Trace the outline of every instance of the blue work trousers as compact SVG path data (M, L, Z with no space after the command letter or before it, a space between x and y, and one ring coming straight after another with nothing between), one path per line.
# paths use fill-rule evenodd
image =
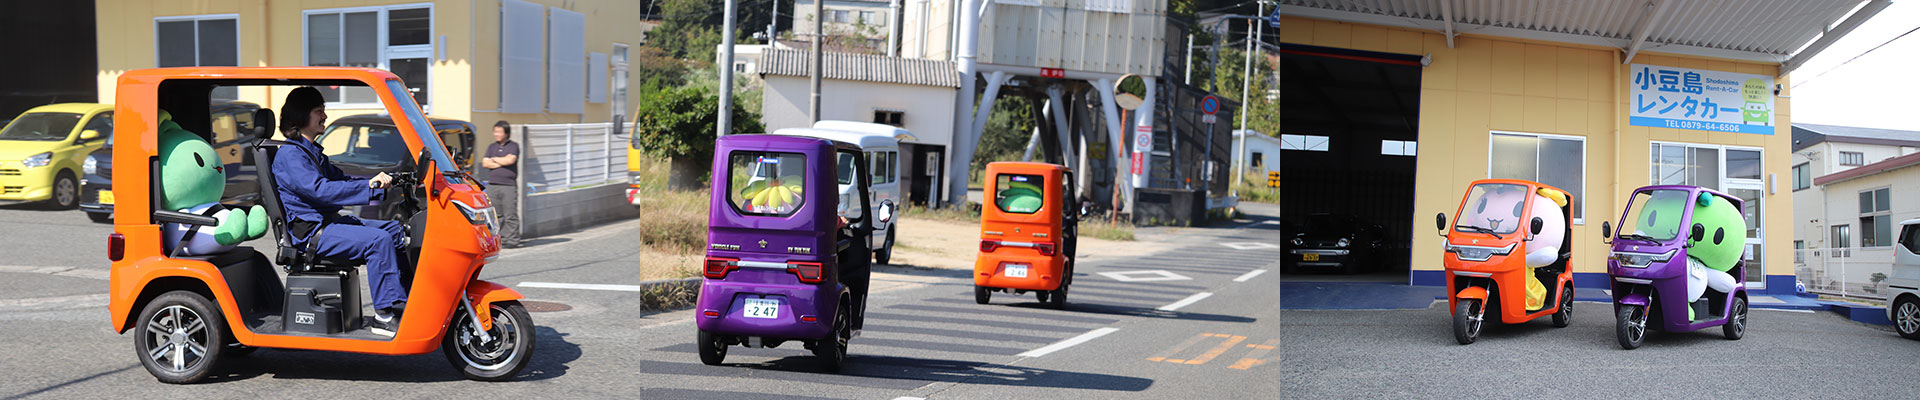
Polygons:
M404 235L401 223L389 220L364 220L350 216L342 216L328 223L311 240L319 256L364 260L374 309L385 309L408 299L402 283L402 273L400 269L398 244Z

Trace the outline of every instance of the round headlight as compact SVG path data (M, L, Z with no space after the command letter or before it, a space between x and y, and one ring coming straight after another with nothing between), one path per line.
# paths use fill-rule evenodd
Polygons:
M1291 239L1291 243L1296 246L1305 244L1304 243L1304 241L1300 238L1295 238Z
M1346 238L1340 238L1335 244L1336 247L1346 247L1350 244L1350 240Z
M98 165L98 159L94 157L87 157L83 163L83 169L84 173L89 175L96 174Z

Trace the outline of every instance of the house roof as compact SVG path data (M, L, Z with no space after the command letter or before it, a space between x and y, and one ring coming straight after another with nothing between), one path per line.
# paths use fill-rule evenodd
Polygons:
M1888 159L1878 162L1815 178L1812 184L1821 186L1851 180L1920 164L1920 153L1916 153Z
M1797 151L1822 142L1832 142L1866 144L1920 147L1920 131L1914 131L1816 124L1793 123L1793 150Z
M845 80L956 88L960 86L961 78L954 63L949 61L889 57L877 55L825 52L823 79ZM772 75L802 77L810 76L809 51L772 48L762 52L759 67L760 75Z

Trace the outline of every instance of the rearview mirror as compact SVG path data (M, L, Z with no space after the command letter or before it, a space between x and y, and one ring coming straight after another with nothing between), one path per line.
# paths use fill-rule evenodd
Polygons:
M82 131L79 137L79 140L84 141L91 141L97 139L99 139L102 135L101 131L90 129Z
M1611 238L1612 228L1609 221L1603 221L1601 227L1603 238Z
M1442 213L1438 213L1436 216L1436 227L1442 237L1446 236L1447 226L1446 228L1447 219L1446 214Z

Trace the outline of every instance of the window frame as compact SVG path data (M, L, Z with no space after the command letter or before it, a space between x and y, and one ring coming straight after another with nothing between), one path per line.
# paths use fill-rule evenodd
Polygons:
M1850 224L1829 225L1829 239L1830 245L1834 248L1852 248L1851 243Z
M301 65L311 66L311 49L309 45L312 27L309 22L312 15L334 14L340 16L342 31L339 48L343 55L342 62L347 48L344 15L351 13L375 12L375 59L378 63L377 68L391 71L395 59L425 58L427 66L427 80L423 83L426 93L427 104L421 105L422 113L431 113L433 105L439 102L434 93L433 74L434 64L440 61L434 52L435 46L439 44L436 35L437 27L435 3L428 2L389 5L314 9L301 10L299 32ZM415 9L426 8L428 17L427 43L412 45L391 45L389 35L390 11ZM326 106L331 109L352 110L385 109L375 94L373 103L327 102ZM378 87L369 89L377 91Z
M1882 186L1874 188L1857 191L1858 195L1868 197L1869 205L1874 210L1860 209L1857 215L1863 232L1860 236L1860 248L1869 248L1888 247L1898 240L1898 232L1891 228L1898 222L1891 219L1891 200L1886 201L1888 208L1879 210L1877 206L1885 198L1890 197L1890 186ZM1886 221L1884 225L1889 229L1888 237L1880 237L1877 233L1882 224L1882 218Z
M152 37L155 43L155 50L153 54L153 65L157 67L161 65L160 60L161 56L158 44L160 37L159 25L163 22L194 22L194 48L195 66L206 66L200 59L202 53L199 49L199 34L198 21L230 19L234 21L234 52L237 64L241 64L241 52L243 48L242 26L238 13L228 13L226 14L213 14L153 17L152 22Z
M1867 164L1865 161L1864 152L1846 151L1837 152L1839 156L1837 161L1842 166L1862 166ZM1858 161L1849 161L1849 156L1858 158Z
M1803 162L1792 167L1793 189L1795 191L1803 190L1811 187L1811 179L1810 162Z
M1314 151L1327 152L1332 150L1331 136L1288 134L1281 134L1281 145L1280 149L1283 151ZM1299 145L1290 148L1287 140L1291 138L1297 141ZM1320 139L1319 146L1315 146L1311 140Z
M631 45L619 42L613 42L607 56L609 70L607 79L608 89L608 102L612 115L613 123L619 124L627 122L625 113L629 103L627 97L631 87L628 78L631 54Z
M1588 182L1588 165L1590 161L1587 156L1587 137L1566 135L1496 130L1490 130L1487 139L1489 154L1493 151L1493 135L1524 136L1540 139L1573 140L1580 144L1581 161L1580 166L1580 181L1578 191L1579 195L1583 197L1588 194L1585 186ZM1577 207L1572 212L1570 225L1585 225L1584 212L1585 205L1584 198L1575 199ZM1493 157L1488 157L1484 176L1492 178ZM1536 168L1535 175L1538 176L1538 167L1540 154L1536 151Z

